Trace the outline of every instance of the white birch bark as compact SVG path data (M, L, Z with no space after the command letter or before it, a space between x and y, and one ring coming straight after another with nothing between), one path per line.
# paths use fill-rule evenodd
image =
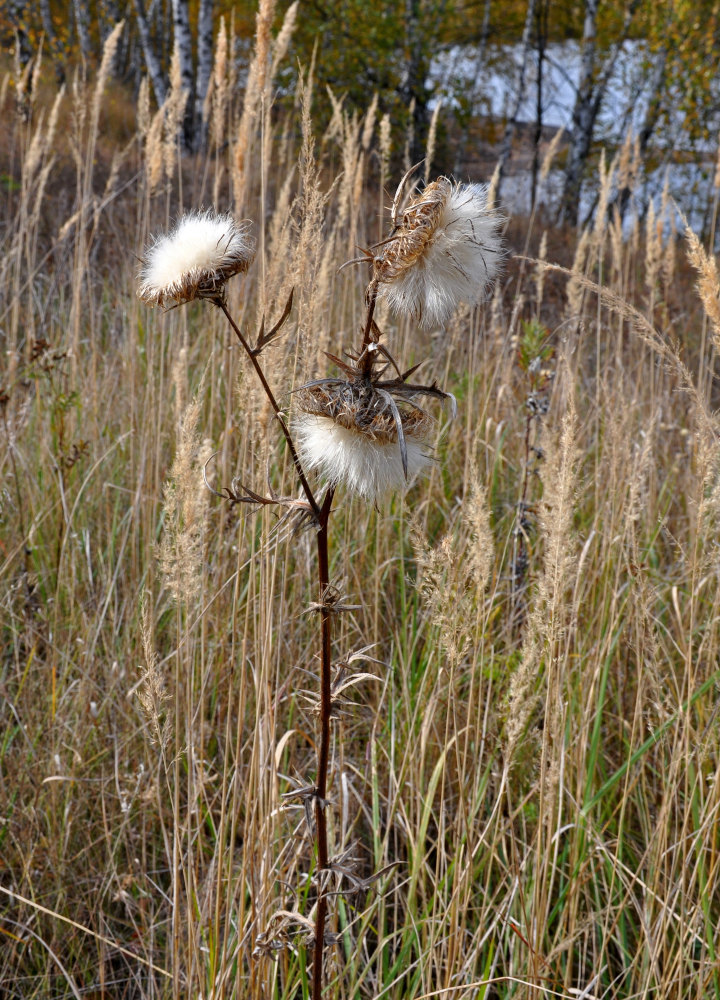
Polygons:
M192 38L190 29L189 8L189 0L172 0L174 44L178 55L182 90L187 94L186 114L183 129L186 148L192 148L193 142L193 133L194 103L193 99L194 83L192 48Z
M595 120L602 98L594 101L594 80L596 49L597 19L599 0L585 0L585 11L580 62L580 72L573 114L570 149L568 154L561 210L561 220L573 224L577 224L582 173L590 151ZM594 105L598 109L593 113Z
M213 0L200 0L198 15L198 43L197 47L198 63L196 82L195 121L195 134L201 145L205 145L208 124L205 118L205 104L213 67Z
M577 225L583 172L591 151L596 120L618 57L628 34L628 30L639 4L639 0L633 0L626 6L623 30L620 38L609 50L601 67L597 69L597 19L599 0L585 0L585 11L581 49L580 76L576 94L563 192L558 220Z
M88 60L90 53L89 14L85 0L73 0L73 9L81 52L83 59Z
M146 67L152 84L158 106L164 103L167 91L165 79L161 69L160 62L153 45L145 11L142 0L134 0L138 29Z
M638 143L640 159L644 159L651 138L660 119L666 97L668 49L664 46L658 50L654 60L648 89L649 99L641 127L638 132ZM618 193L615 203L621 216L623 218L632 192L626 185Z

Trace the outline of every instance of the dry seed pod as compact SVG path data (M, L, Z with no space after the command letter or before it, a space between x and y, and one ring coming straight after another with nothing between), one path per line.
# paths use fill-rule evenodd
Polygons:
M398 410L401 425L402 445L393 409L380 393L373 394L374 398L363 399L360 391L350 383L343 383L331 391L320 387L304 390L300 398L300 412L294 427L302 462L307 468L318 472L334 485L341 483L368 500L375 501L393 491L406 488L408 483L430 463L426 439L433 420L418 409Z
M293 425L301 460L307 468L318 472L333 484L343 484L366 499L376 501L392 491L407 488L409 482L432 462L427 441L435 422L415 400L426 398L451 401L454 410L454 397L437 388L436 384L426 386L410 383L409 379L417 366L402 374L385 348L371 345L369 355L348 354L350 363L334 358L346 377L319 379L300 388L296 394L298 414ZM383 378L389 364L398 372L398 378Z

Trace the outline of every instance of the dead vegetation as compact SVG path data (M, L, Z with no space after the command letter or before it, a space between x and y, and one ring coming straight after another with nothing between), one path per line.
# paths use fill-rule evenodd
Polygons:
M268 113L270 82L257 73L245 108L232 106L218 61L209 155L178 167L176 95L154 116L140 106L137 134L103 173L95 168L98 149L107 148L102 76L12 125L3 211L0 550L0 870L0 980L7 997L304 997L308 993L306 886L300 876L311 867L299 779L314 767L314 626L308 614L311 545L306 532L291 544L269 510L230 510L204 489L203 466L216 490L234 480L287 497L296 487L290 462L241 351L229 345L218 313L200 307L150 313L135 296L137 260L148 237L187 209L211 205L254 220L259 252L247 275L229 287L229 305L243 327L276 322L293 287L294 303L285 334L266 354L284 407L292 408L292 388L325 371L329 336L351 347L363 320L363 275L337 267L380 237L380 173L387 180L387 131L339 107L322 142L310 130L311 79L305 78L294 119L275 123ZM674 238L668 203L624 233L610 206L617 163L601 173L596 220L586 232L542 231L541 219L512 221L506 239L519 254L486 307L458 312L440 334L377 310L392 349L457 396L460 417L437 428L436 465L406 496L375 509L340 494L333 523L331 583L355 610L339 620L336 652L371 648L373 680L346 688L330 766L329 838L335 878L328 998L718 997L717 926L720 915L718 740L718 436L714 385L718 290L714 265L697 240Z

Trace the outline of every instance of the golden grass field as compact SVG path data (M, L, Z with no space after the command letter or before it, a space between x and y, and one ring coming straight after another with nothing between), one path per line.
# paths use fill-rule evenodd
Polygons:
M249 334L279 315L292 287L295 301L284 335L264 358L281 404L292 410L292 387L329 369L325 354L353 345L364 314L362 268L337 268L384 234L396 182L387 126L373 110L337 107L328 133L313 141L307 73L291 114L272 113L270 80L257 73L237 108L219 47L208 153L178 158L178 91L154 114L145 87L134 110L108 84L109 60L56 96L42 78L28 95L29 121L18 118L7 82L0 96L8 127L2 150L0 492L0 995L10 998L171 998L294 1000L307 996L311 852L301 803L286 794L314 774L317 674L314 548L307 532L294 538L268 508L229 507L207 491L201 467L217 491L237 478L255 490L295 495L298 487L271 413L219 311L200 301L168 312L147 309L136 297L137 257L185 208L214 207L251 220L259 251L250 271L229 283L229 306ZM458 398L458 419L439 414L432 472L378 509L338 492L330 539L331 579L355 609L337 619L335 656L374 644L333 731L329 823L333 854L351 849L363 878L393 865L369 889L332 898L325 997L335 1000L515 998L719 998L720 894L719 787L720 455L715 374L720 335L717 273L698 239L668 231L669 205L625 238L606 204L618 171L627 169L628 149L600 172L598 220L585 232L558 231L538 217L509 220L507 268L488 303L429 333L380 311L378 321L394 354Z

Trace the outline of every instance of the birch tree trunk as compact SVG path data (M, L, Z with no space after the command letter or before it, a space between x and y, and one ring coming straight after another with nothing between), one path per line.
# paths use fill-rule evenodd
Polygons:
M531 211L535 208L537 197L538 176L540 167L540 145L542 138L544 107L544 96L543 91L545 58L549 32L549 14L550 0L540 0L536 12L536 23L535 44L537 56L536 85L536 118L533 142L533 157L531 171Z
M164 103L167 89L165 80L157 54L153 45L145 11L143 0L134 0L138 30L146 66L153 88L158 107Z
M195 115L195 136L197 145L202 147L206 144L208 124L206 120L205 107L205 102L211 78L213 66L213 0L200 0L198 16L198 41L197 45L198 61L196 84Z
M573 225L577 225L582 174L591 148L595 120L600 107L601 97L598 101L594 92L594 79L596 52L597 18L599 0L585 0L585 11L580 62L580 73L573 114L570 147L568 155L559 221L564 221Z
M511 111L509 112L501 146L497 165L498 179L498 197L507 164L510 158L513 140L517 124L518 116L524 93L527 70L527 66L530 50L532 25L535 17L536 0L528 0L525 19L521 41L521 57L515 87L515 95Z
M655 131L663 109L663 103L666 97L668 50L664 46L657 53L654 61L648 90L650 97L641 128L638 133L638 147L641 161L644 159L650 140ZM625 185L618 192L615 202L621 217L624 217L632 192L629 186Z
M194 81L192 47L192 38L190 29L189 6L188 0L172 0L174 44L178 55L182 90L186 92L187 98L185 117L183 125L183 134L185 148L190 150L193 146L194 128Z
M597 19L599 0L585 0L585 14L581 47L580 72L573 115L569 150L565 173L565 179L558 220L576 226L578 221L581 188L584 170L591 150L597 117L618 57L627 38L630 25L639 4L639 0L633 0L626 6L623 31L620 38L609 51L601 67L597 70Z
M91 49L89 29L89 13L86 4L86 0L73 0L73 10L81 53L83 60L87 61L90 55Z

